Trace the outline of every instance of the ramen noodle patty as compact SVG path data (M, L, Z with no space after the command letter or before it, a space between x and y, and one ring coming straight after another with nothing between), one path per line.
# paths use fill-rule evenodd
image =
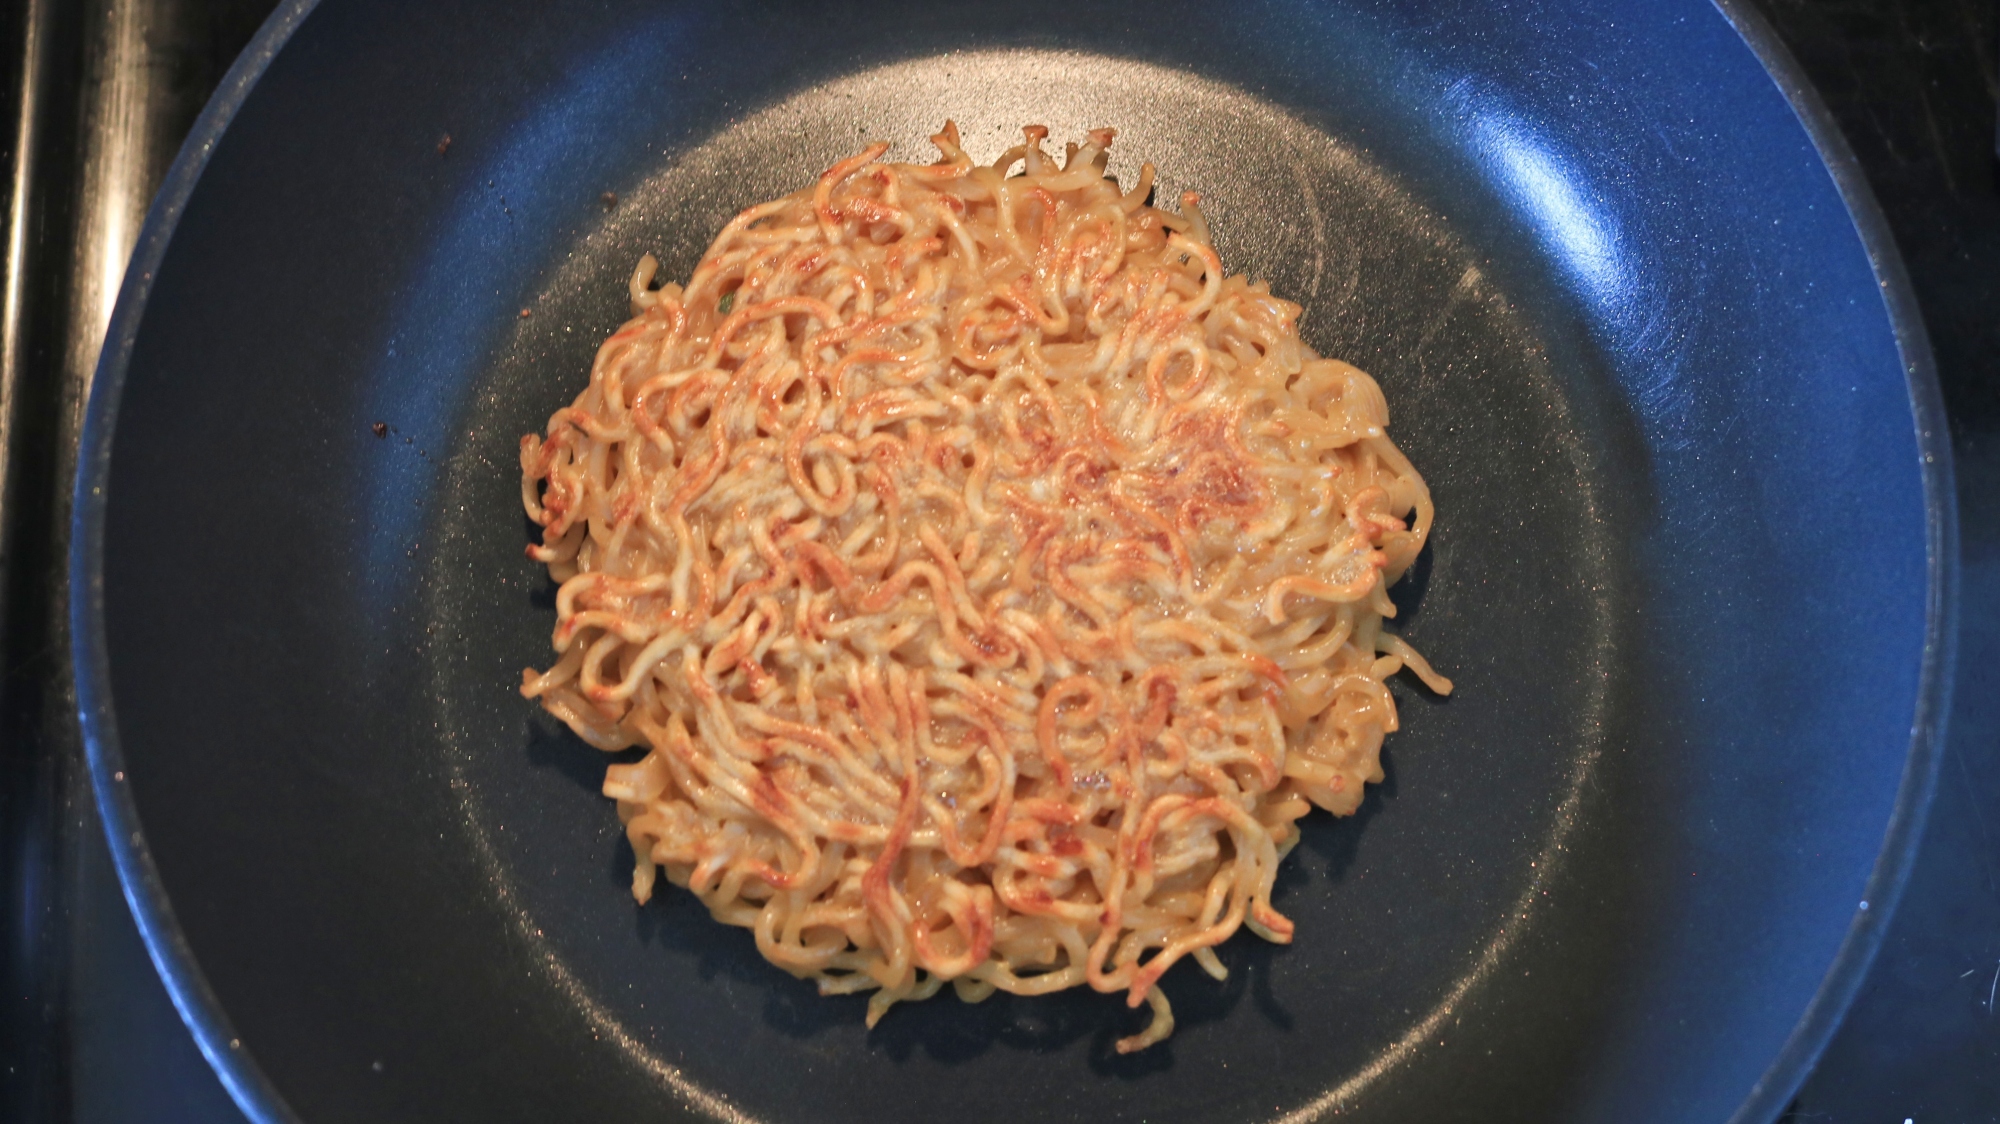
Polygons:
M880 143L828 169L810 188L742 212L722 230L685 285L652 286L658 264L643 257L629 284L633 317L600 347L586 390L521 443L522 503L543 534L529 552L559 584L553 667L525 672L522 690L599 749L645 748L642 761L610 765L605 782L637 858L632 891L644 903L662 875L698 896L717 920L750 929L763 956L831 994L873 990L867 1020L949 984L966 1000L1086 986L1152 1006L1150 1026L1117 1046L1141 1050L1173 1030L1158 978L1184 956L1222 977L1213 948L1241 928L1286 943L1294 928L1269 902L1276 870L1311 807L1353 813L1398 713L1383 681L1407 666L1440 694L1451 687L1381 623L1395 611L1385 592L1421 551L1433 517L1426 484L1388 437L1384 396L1367 373L1309 350L1295 333L1300 308L1223 269L1192 193L1176 213L1151 206L1152 166L1126 191L1105 174L1109 128L1050 157L1039 126L991 165L973 164L947 122L934 165L887 163Z

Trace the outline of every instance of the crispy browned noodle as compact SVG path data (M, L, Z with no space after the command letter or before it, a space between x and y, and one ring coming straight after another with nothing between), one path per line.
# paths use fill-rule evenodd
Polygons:
M1398 714L1383 681L1406 665L1441 694L1451 687L1380 623L1395 612L1384 590L1419 554L1433 516L1426 484L1386 435L1387 405L1371 377L1299 342L1296 306L1223 270L1191 193L1177 214L1147 206L1152 166L1128 192L1104 175L1109 128L1051 159L1038 126L990 166L973 165L947 122L932 166L884 163L882 143L832 167L809 189L744 211L724 228L685 286L651 287L657 263L644 257L630 283L634 317L600 348L587 390L522 443L522 500L544 537L528 550L560 584L553 668L525 673L522 689L598 748L648 747L642 762L610 766L605 783L637 855L633 894L645 902L660 872L696 894L719 921L750 928L763 955L833 994L873 989L868 1021L949 981L965 1000L1087 985L1153 1006L1151 1026L1117 1046L1136 1051L1169 1035L1173 1016L1154 982L1184 955L1221 978L1213 947L1242 927L1284 943L1293 928L1268 902L1275 873L1310 805L1351 814Z

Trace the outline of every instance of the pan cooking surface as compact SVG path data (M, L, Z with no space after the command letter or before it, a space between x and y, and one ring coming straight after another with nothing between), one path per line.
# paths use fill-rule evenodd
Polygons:
M306 17L215 145L176 226L154 222L147 276L126 296L86 448L81 672L94 759L114 821L144 832L122 854L154 941L252 1115L322 1121L614 1119L1232 1121L1261 1119L1681 1121L1774 1108L1803 1065L1768 1071L1851 937L1865 949L1891 816L1920 806L1929 758L1911 749L1937 617L1925 462L1901 355L1862 242L1809 138L1733 28L1707 4L1539 3L1440 29L1385 1L1322 11L1084 2L997 10L913 4L713 10L328 0ZM625 276L644 251L684 279L723 222L879 138L913 161L946 116L989 159L1038 122L1058 141L1115 124L1114 175L1157 162L1162 200L1198 190L1225 263L1304 305L1306 341L1375 374L1391 402L1391 432L1432 485L1440 517L1431 548L1396 592L1398 629L1459 685L1447 703L1400 679L1384 782L1349 819L1312 816L1275 901L1299 926L1290 948L1242 935L1221 948L1226 983L1181 964L1164 978L1180 1027L1163 1046L1122 1058L1110 1046L1147 1017L1097 993L901 1004L871 1033L861 997L821 998L676 889L634 906L628 845L599 786L606 760L517 695L520 668L547 662L553 584L523 553L517 441L582 388L595 347L625 318Z

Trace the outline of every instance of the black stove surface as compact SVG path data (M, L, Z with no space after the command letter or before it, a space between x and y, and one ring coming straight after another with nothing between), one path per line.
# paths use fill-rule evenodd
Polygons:
M80 767L66 692L57 572L75 418L95 346L90 330L108 308L103 261L122 262L124 239L210 91L274 5L272 0L108 0L88 6L53 0L0 0L0 52L21 63L0 100L12 177L0 189L10 214L4 330L4 539L4 696L0 698L0 851L7 863L0 1017L0 1120L89 1124L234 1123L243 1120L180 1021L152 967L123 901ZM1754 0L1816 84L1863 166L1904 254L1935 350L1957 454L1963 567L1957 691L1941 781L1916 869L1867 985L1784 1120L1817 1124L2000 1124L2000 683L1991 669L2000 666L2000 126L1995 126L2000 17L1992 0Z

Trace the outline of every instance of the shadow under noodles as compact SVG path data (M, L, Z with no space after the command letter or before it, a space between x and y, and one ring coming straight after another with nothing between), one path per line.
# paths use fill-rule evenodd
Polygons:
M1569 411L1578 387L1551 371L1547 348L1445 223L1366 158L1240 90L1144 64L1058 52L991 51L901 62L799 93L615 186L620 203L547 263L534 319L518 322L493 356L467 355L468 444L451 451L424 599L440 654L433 693L466 831L536 958L635 1062L679 1087L703 1087L731 1049L753 1050L808 1084L829 1120L865 1120L889 1077L936 1073L944 1090L905 1080L898 1099L936 1097L947 1112L951 1068L975 1059L1042 1085L1117 1083L1121 1118L1174 1107L1198 1078L1203 1104L1255 1103L1254 1114L1293 1111L1329 1088L1232 1086L1228 1062L1245 1051L1306 1048L1333 1054L1351 1098L1417 1048L1430 1026L1504 957L1542 875L1529 860L1557 848L1603 734L1601 682L1610 611L1587 592L1616 586L1595 491L1599 465ZM965 1006L949 995L895 1008L874 1033L862 1032L863 997L825 998L757 956L749 932L717 925L687 893L665 885L644 909L629 900L630 848L599 785L606 760L513 693L523 666L549 663L547 577L523 556L514 443L582 388L595 345L626 316L625 277L642 252L658 254L663 277L685 279L713 234L741 207L795 190L866 140L890 139L894 159L929 160L928 134L954 116L975 159L996 156L1027 122L1048 125L1056 142L1105 123L1120 127L1110 171L1129 184L1143 159L1159 165L1162 200L1198 189L1224 263L1306 307L1301 333L1316 349L1374 372L1390 401L1393 435L1430 482L1440 510L1436 537L1394 597L1410 639L1461 687L1449 706L1397 683L1404 725L1384 750L1388 776L1345 821L1314 813L1279 876L1277 905L1299 924L1296 945L1278 949L1245 932L1219 950L1231 977L1219 984L1184 963L1165 977L1180 1027L1163 1046L1123 1059L1109 1048L1146 1015L1089 990ZM1542 647L1542 669L1503 667L1503 655L1523 640ZM1492 585L1543 587L1496 612ZM757 1117L756 1089L735 1088L734 1110ZM1013 80L1027 56L1039 79L1030 87ZM859 1058L855 1072L829 1077L835 1059ZM1529 558L1554 559L1554 571L1534 574ZM1500 487L1527 493L1495 504Z

